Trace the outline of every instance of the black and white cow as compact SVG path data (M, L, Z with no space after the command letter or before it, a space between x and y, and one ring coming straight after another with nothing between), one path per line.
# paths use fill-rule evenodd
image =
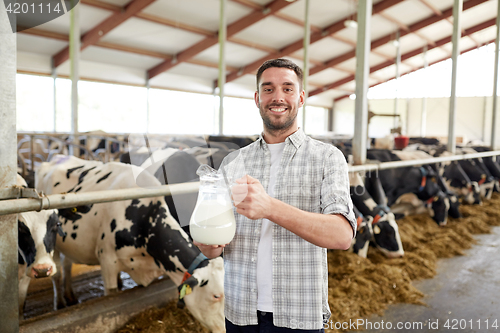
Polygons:
M373 240L377 248L385 255L390 258L400 257L404 256L404 252L399 233L399 229L394 215L385 205L381 205L376 203L366 189L363 181L358 172L349 173L351 197L354 205L362 215L372 217Z
M23 212L18 215L18 267L19 289L19 317L23 319L23 310L29 285L32 278L41 278L53 276L57 272L56 265L53 259L54 250L56 242L56 234L64 235L57 214L57 210L43 210L39 212ZM25 180L19 175L17 175L17 186L27 187Z
M494 178L485 164L482 158L475 158L477 159L465 160L460 160L459 162L464 170L468 175L471 181L477 181L480 188L481 197L489 200L490 199L495 188L499 188L499 182ZM472 148L468 147L457 148L457 154L471 154L478 152Z
M448 197L432 179L433 175L429 173L428 169L421 167L404 167L402 168L380 170L378 174L388 201L388 205L391 206L396 203L397 199L404 194L411 193L415 194L420 200L424 201L430 216L440 225L445 225L447 222L448 212L450 205ZM369 149L366 156L370 159L384 162L401 160L397 155L387 150L381 150Z
M427 173L426 180L429 178L440 187L444 194L448 197L450 205L448 211L448 215L454 218L460 218L461 216L459 209L460 204L458 196L452 192L439 172L439 168L435 164L431 166L429 165L424 165L423 168L425 168ZM406 149L402 151L395 150L391 152L401 160L422 160L431 159L434 157L423 150L416 150Z
M223 262L221 257L209 260L205 258L170 214L164 197L156 197L87 205L59 210L59 217L68 236L57 238L56 250L64 254L64 277L69 280L71 265L65 261L90 265L100 265L106 295L118 292L118 276L121 271L127 272L137 284L146 286L161 275L168 275L179 288L182 301L197 320L214 332L224 332L224 315ZM38 190L46 194L88 192L104 190L160 186L160 182L153 176L139 167L127 164L111 162L106 164L94 161L86 161L70 156L56 156L51 162L42 164L36 175L36 185ZM60 272L53 279L57 291L56 306L64 302L61 293ZM70 282L65 282L65 297L71 301L75 299L70 288Z
M446 162L440 164L438 171L439 175L442 177L450 191L460 198L464 204L482 204L481 193L486 194L486 187L492 187L488 186L482 185L486 179L486 177L482 171L473 162L467 160ZM451 156L451 153L447 151L447 147L444 145L434 145L416 144L413 148L419 151L423 151L435 157L447 156ZM457 152L460 153L460 148L457 148Z
M372 226L373 218L372 216L365 217L355 206L353 207L357 223L357 228L356 237L352 241L350 251L366 259L368 251L369 244L374 238Z

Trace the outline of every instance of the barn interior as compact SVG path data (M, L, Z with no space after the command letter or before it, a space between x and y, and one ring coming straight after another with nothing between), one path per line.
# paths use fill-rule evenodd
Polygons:
M254 102L256 70L265 60L282 57L292 60L305 71L304 86L308 100L298 115L300 127L311 137L346 149L351 173L388 168L367 158L369 148L404 150L421 143L423 138L433 140L450 155L433 155L434 161L400 161L400 167L428 165L468 159L496 162L500 144L497 105L500 3L496 0L164 0L51 0L43 5L53 10L49 18L41 15L36 1L23 3L5 0L0 9L0 188L13 186L17 171L31 184L38 167L58 154L78 154L83 159L109 162L144 145L156 151L173 142L179 150L193 148L187 142L198 141L198 146L219 141L229 150L239 148L236 140L254 141L262 131L262 122ZM366 259L352 253L329 253L330 285L341 282L339 289L329 291L334 323L366 318L375 322L440 321L466 319L464 331L473 331L499 317L496 301L487 297L499 292L498 265L486 259L498 255L498 226L500 222L498 176L492 175L492 190L481 206L460 203L461 218L449 218L446 226L440 228L421 206L420 211L403 202L398 211L410 215L397 220L405 251L404 258L387 258L371 246ZM175 286L165 278L143 290L125 273L123 299L104 296L99 268L79 266L80 302L74 309L52 311L50 278L31 282L27 302L32 304L21 321L17 315L18 291L8 287L19 282L14 275L17 241L15 213L43 208L43 200L36 206L27 195L12 190L0 192L0 261L9 274L0 276L0 327L2 332L72 330L78 327L95 332L135 332L154 321L158 330L207 332L185 309L184 313L164 301L177 298ZM150 309L153 304L137 302L137 306L150 311L141 314L130 304L154 297L168 313ZM389 297L375 297L365 306L359 301L379 288ZM466 158L464 147L485 147ZM461 292L467 281L474 292ZM363 329L367 332L384 332L383 328ZM114 318L105 307L121 314ZM476 304L463 310L458 304ZM329 327L327 333L346 330ZM462 273L453 281L458 266ZM485 315L484 301L491 305ZM138 323L128 321L139 314Z

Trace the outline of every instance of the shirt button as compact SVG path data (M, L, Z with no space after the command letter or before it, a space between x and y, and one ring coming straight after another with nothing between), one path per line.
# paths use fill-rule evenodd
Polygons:
M255 258L252 257L251 260L253 262L255 262Z
M251 289L251 292L255 292L255 289Z

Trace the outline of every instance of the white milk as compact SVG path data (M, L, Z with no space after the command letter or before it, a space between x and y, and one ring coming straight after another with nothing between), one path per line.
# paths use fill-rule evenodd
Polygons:
M231 203L224 205L216 200L206 200L200 202L196 207L191 218L190 225L190 230L191 236L194 240L204 244L213 245L221 245L229 243L235 235L236 225Z

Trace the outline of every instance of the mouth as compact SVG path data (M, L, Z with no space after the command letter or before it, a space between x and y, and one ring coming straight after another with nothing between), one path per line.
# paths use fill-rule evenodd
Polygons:
M284 106L280 105L282 106L271 106L267 109L272 113L277 114L281 114L287 111L288 109L288 107Z

